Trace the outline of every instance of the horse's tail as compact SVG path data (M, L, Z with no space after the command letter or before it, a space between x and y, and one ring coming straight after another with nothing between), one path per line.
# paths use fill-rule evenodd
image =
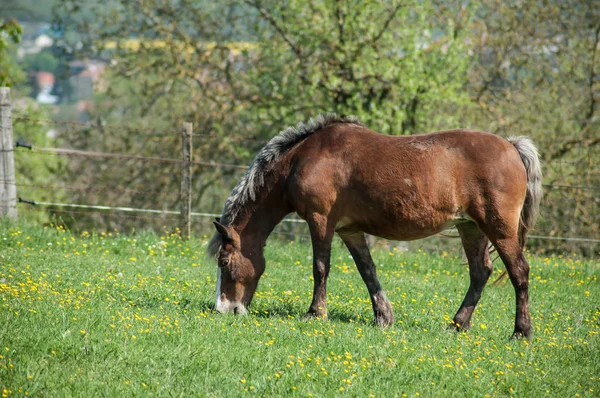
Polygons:
M508 141L514 145L518 152L525 167L527 175L527 189L524 204L521 211L518 236L520 245L524 250L527 239L527 234L534 226L539 211L539 207L542 196L542 175L541 166L537 149L533 143L528 137L519 136L517 137L509 137Z
M537 149L533 143L528 137L520 136L512 136L507 139L517 150L525 167L527 175L527 189L524 204L521 210L518 233L519 244L523 250L526 244L528 231L534 227L539 210L539 206L542 196L542 175L541 166ZM495 283L499 282L506 274L506 270L498 278Z

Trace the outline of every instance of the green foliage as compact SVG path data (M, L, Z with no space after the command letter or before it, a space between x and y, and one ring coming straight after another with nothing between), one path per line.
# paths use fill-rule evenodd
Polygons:
M23 60L24 65L26 70L33 72L45 71L46 72L55 73L59 65L59 60L54 56L50 50L44 50L36 54L26 55Z
M31 22L48 21L52 20L52 8L59 2L55 0L3 0L0 10L0 18L5 17L10 17L15 18L21 21Z
M443 121L438 117L430 117L436 110L450 105L459 106L467 101L465 93L460 91L466 76L467 62L463 25L467 23L469 10L461 8L457 10L440 10L428 2L342 2L336 1L314 2L294 1L282 3L275 1L246 1L247 7L259 15L253 27L257 33L253 39L257 46L250 56L248 76L249 96L257 99L244 113L254 126L258 123L272 124L274 119L281 123L304 119L324 111L357 115L373 129L388 134L408 134L438 129L442 126L458 125L458 120L447 114Z
M20 42L20 37L23 32L21 27L15 19L6 20L0 19L0 86L11 86L22 81L25 77L24 74L16 62L13 52L14 50L14 45Z
M468 271L459 258L381 250L374 253L379 275L395 310L396 324L384 330L373 326L371 304L365 287L346 250L336 243L332 255L332 269L329 287L329 320L304 320L312 292L310 246L295 243L267 245L267 268L247 318L214 314L215 264L204 256L205 239L183 242L175 235L72 234L59 227L42 228L2 224L0 230L0 280L1 312L0 388L20 396L237 396L247 393L268 396L403 396L541 396L545 395L597 397L600 371L597 354L600 349L599 265L570 255L563 257L531 257L531 310L534 333L532 341L508 341L514 319L514 291L510 283L487 287L473 319L473 328L464 334L445 330L468 286Z

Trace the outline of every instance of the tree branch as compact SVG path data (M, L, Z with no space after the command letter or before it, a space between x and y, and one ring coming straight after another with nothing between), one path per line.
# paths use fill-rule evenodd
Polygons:
M295 43L288 37L288 33L280 26L272 15L267 11L256 1L245 0L244 2L249 5L255 8L271 26L275 29L296 55L300 59L302 59L302 53L300 47Z
M593 120L594 115L596 111L596 106L598 102L594 94L595 69L598 58L598 54L600 41L600 25L598 25L595 30L595 36L592 55L592 60L590 68L588 84L590 99L590 104L582 122L579 132L579 136L582 136L590 126ZM584 140L580 138L575 138L567 141L551 154L548 159L553 160L560 158L567 154L576 144L581 144L589 148L600 144L600 138Z
M588 110L582 123L581 131L583 131L591 122L595 113L597 102L594 92L595 70L596 64L598 57L598 52L600 40L600 25L597 25L595 32L595 38L593 46L592 60L590 69L588 85L589 91L590 101L590 105Z
M342 9L342 1L338 0L336 4L336 12L338 29L339 39L342 46L345 44L344 25L344 21L345 15Z
M585 140L579 138L569 140L562 144L563 145L548 156L548 161L556 160L556 159L560 158L566 154L574 147L579 144L584 146L588 148L598 145L600 145L600 138L591 139Z
M404 5L399 3L391 12L388 16L379 32L375 36L369 40L363 42L356 50L352 57L351 62L352 63L359 57L365 47L369 46L370 47L374 47L383 35L395 17L397 13Z
M286 31L276 20L270 13L261 6L257 0L252 1L248 0L244 0L245 3L250 6L255 8L262 16L277 32L288 45L299 61L301 70L300 78L304 84L309 84L310 82L307 75L306 67L304 61L304 57L301 49L299 45L295 43L288 35Z

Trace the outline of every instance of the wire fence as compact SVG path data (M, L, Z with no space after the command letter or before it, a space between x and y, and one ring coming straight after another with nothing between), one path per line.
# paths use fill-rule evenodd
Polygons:
M46 153L61 156L75 156L93 158L115 159L128 160L135 160L143 162L158 163L181 164L185 162L180 159L153 157L148 157L136 155L113 153L109 153L93 151L88 151L64 148L38 148L28 145L20 145L17 147L23 147L28 149L34 153ZM214 162L192 161L191 164L207 167L212 167L229 168L246 170L247 166Z
M118 220L148 220L163 225L166 220L175 225L181 222L181 211L174 210L181 200L181 191L170 207L165 207L164 199L160 209L146 205L166 196L165 191L144 188L124 187L117 180L107 188L107 180L82 183L79 179L74 185L64 181L57 183L23 181L17 180L1 180L0 184L15 186L20 194L18 202L19 210L68 217L94 217L103 221L106 217ZM162 165L183 168L197 167L218 170L245 171L248 167L242 164L181 158L166 156L148 156L144 154L115 152L102 150L93 150L68 147L57 147L37 146L20 138L12 150L17 157L27 154L34 157L47 156L82 159L77 162L96 160L134 162L138 164L137 168L144 168L156 164L162 170ZM91 130L97 135L104 134L112 130L123 136L130 132L137 132L146 138L155 139L169 138L171 143L180 141L183 132L173 129L148 129L132 126L98 123L63 121L33 117L26 114L15 114L10 122L38 126L42 125L50 129L59 129L62 134L71 132L75 129L88 135ZM242 143L265 144L266 140L242 136L227 137L209 131L205 133L190 133L189 138L194 138L205 144L210 140ZM116 201L125 201L129 198L143 198L145 202L142 206L128 206L116 205L111 202L105 204L98 200L100 195L106 196L108 193ZM67 195L66 201L45 200L49 192L55 193L60 192L77 193L76 199L87 198L96 200L74 200ZM217 212L189 212L188 216L201 219L220 217ZM304 224L302 219L286 218L283 224ZM175 178L180 178L180 170L169 170L164 174L174 174ZM288 231L274 231L275 235L289 236L293 232ZM294 235L307 237L296 229ZM206 192L205 196L215 195Z
M12 117L12 121L21 121L47 125L72 127L82 129L107 129L142 132L147 136L163 137L172 135L177 137L180 133L177 131L168 132L123 125L109 125L102 123L89 123L69 121L60 121L49 119L32 118L24 114L18 114Z
M79 198L94 194L113 194L114 198L121 199L126 195L144 198L148 204L153 197L165 196L169 193L159 189L136 189L120 186L116 183L110 187L105 186L107 182L87 181L87 185L69 185L64 181L60 183L36 183L5 179L0 181L5 186L14 185L18 192L26 189L30 190L31 197L19 196L19 209L29 212L76 217L96 216L101 218L110 217L117 219L146 220L162 223L166 221L174 224L182 221L182 211L170 208L160 209L143 206L122 206L109 203L71 203L63 201L38 200L36 192L41 191L45 193L62 191L80 194ZM169 165L230 170L247 170L247 165L201 160L170 157L158 157L60 147L37 147L26 142L19 141L12 150L18 156L28 153L34 156L45 155L60 157L74 157L92 160L119 160L144 164ZM25 115L16 115L11 120L50 126L96 130L119 129L126 131L137 131L151 137L182 137L181 131L163 131L127 126L108 125L101 123L89 123L56 121L48 119L38 119ZM597 245L600 241L597 237L575 236L557 236L540 234L528 236L531 240L573 242ZM593 192L600 191L600 186L562 184L558 183L542 184L546 190L566 192ZM233 142L248 142L263 144L268 141L247 137L225 137L211 133L193 133L189 136L202 140L218 139ZM279 236L309 238L309 235L296 228L285 231L278 230L273 232ZM187 216L197 218L211 218L221 216L215 212L190 212ZM305 224L304 220L289 217L283 220L287 224ZM172 202L176 206L181 199L181 192ZM572 164L575 162L563 161L561 163Z
M102 123L89 123L66 121L55 121L51 119L42 119L34 118L24 115L12 117L13 121L19 122L19 121L36 123L41 124L66 127L92 130L93 129L100 129L105 130L109 129L139 132L143 132L146 137L177 137L180 133L177 131L159 131L151 129L146 129L132 126L116 125L109 125ZM266 144L267 140L241 136L227 137L213 133L193 133L192 137L200 137L206 139L226 139L232 142L250 142L262 144Z

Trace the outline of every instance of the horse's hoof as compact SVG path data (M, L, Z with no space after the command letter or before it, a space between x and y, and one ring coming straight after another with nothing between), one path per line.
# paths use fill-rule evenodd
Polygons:
M456 322L452 322L447 325L446 330L450 331L457 332L461 330L460 325L455 323Z
M520 331L515 330L510 339L511 340L517 340L524 339L528 341L531 339L531 331L524 331L518 330Z
M374 318L375 324L379 326L384 328L390 326L394 323L394 317L392 309L388 302L384 307L380 309L377 309L374 313Z
M447 326L447 330L459 332L464 332L468 331L471 327L470 323L461 324L454 321L453 321Z
M374 320L375 324L376 325L380 327L385 328L394 324L393 316L391 317L380 315L381 316L376 316Z
M308 319L306 320L313 319L322 319L326 320L327 318L327 313L321 313L309 311L304 315L304 319Z

